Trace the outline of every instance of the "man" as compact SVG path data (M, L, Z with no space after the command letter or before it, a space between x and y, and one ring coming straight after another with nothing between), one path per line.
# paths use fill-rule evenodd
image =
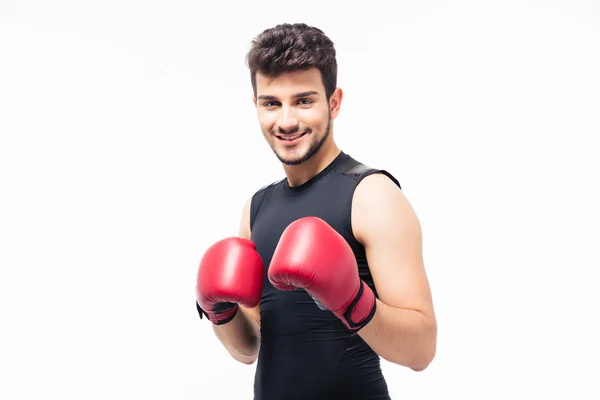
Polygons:
M333 121L339 115L343 94L336 84L337 66L334 45L321 30L302 24L282 24L265 31L256 38L247 56L259 124L265 139L282 164L286 177L257 191L247 201L243 210L238 237L224 239L209 248L200 262L197 285L197 310L212 321L215 334L234 359L250 365L258 359L254 387L255 400L286 399L390 399L388 389L380 367L380 358L421 372L431 363L436 351L437 327L428 280L423 263L421 229L416 214L403 194L399 182L388 172L367 167L339 149L333 138Z

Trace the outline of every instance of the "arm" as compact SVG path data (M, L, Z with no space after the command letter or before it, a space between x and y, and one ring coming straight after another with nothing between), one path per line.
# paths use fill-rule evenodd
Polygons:
M250 309L239 305L238 311L233 319L229 322L223 325L213 325L213 329L217 337L234 359L245 364L252 364L257 359L260 342L260 306ZM250 211L251 197L244 206L240 223L239 236L243 238L250 239Z
M355 191L352 210L352 227L356 238L365 248L369 266L378 294L375 316L358 334L374 351L387 361L408 367L416 371L423 371L435 357L437 337L437 325L429 282L425 271L422 252L422 234L419 221L413 209L401 190L387 176L380 174L374 174L363 179Z

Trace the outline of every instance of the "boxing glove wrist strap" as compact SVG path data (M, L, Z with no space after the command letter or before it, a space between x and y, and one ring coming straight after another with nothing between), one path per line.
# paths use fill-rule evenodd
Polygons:
M225 324L229 322L234 318L238 311L239 307L237 303L230 303L226 302L218 303L214 306L212 312L207 312L199 306L198 302L196 300L196 306L200 319L202 319L204 314L212 323L217 325L221 325Z
M355 298L344 313L340 318L346 325L350 329L354 331L358 331L369 323L375 314L376 308L376 299L374 293L369 286L368 286L361 280L359 291Z

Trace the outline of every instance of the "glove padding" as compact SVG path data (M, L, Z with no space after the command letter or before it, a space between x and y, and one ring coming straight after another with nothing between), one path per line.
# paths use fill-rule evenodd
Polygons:
M376 301L374 293L359 277L357 262L352 249L343 237L322 219L315 217L305 217L291 223L284 231L274 252L270 265L268 275L270 282L279 290L293 290L297 288L303 288L311 295L319 307L332 311L350 330L357 331L369 323L376 311Z
M201 319L203 314L213 323L219 325L227 323L235 317L240 304L249 308L255 307L259 304L262 294L264 282L264 265L254 243L248 239L237 237L229 237L214 244L205 252L198 269L196 289L196 297L197 309Z

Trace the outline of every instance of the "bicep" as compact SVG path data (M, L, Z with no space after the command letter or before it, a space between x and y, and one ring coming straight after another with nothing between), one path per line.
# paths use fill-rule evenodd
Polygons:
M252 198L251 197L246 200L242 210L242 214L240 219L239 230L238 235L243 238L250 240L251 236L250 219L250 215Z
M352 211L353 227L357 240L363 244L371 273L380 300L391 306L416 310L428 315L434 315L430 287L424 265L422 247L422 233L420 223L414 210L402 191L385 175L375 174L364 179L357 187Z
M242 213L240 220L239 231L238 235L243 238L250 240L251 238L250 217L252 196L246 200L243 208ZM259 329L260 327L260 304L253 308L247 308L240 305L239 306L244 312L248 316L256 323L256 328Z

